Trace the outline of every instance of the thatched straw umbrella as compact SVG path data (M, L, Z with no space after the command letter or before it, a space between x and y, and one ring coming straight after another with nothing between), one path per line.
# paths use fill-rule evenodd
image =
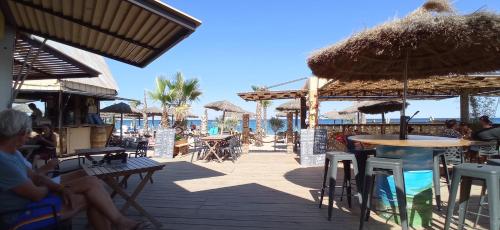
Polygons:
M332 110L332 111L327 112L322 115L322 117L329 119L335 120L339 120L343 121L344 120L349 120L353 119L353 118L352 114L341 114L337 111L336 110Z
M223 112L222 117L222 122L224 122L226 113L227 112L245 113L246 111L241 108L240 107L235 105L228 101L224 100L222 101L217 101L210 103L207 104L203 107L210 109L216 110L217 111L221 111ZM222 126L221 133L223 132L223 128Z
M406 104L407 78L427 78L431 76L465 75L471 73L494 71L500 69L500 40L498 36L500 32L500 15L494 13L481 11L466 15L458 15L446 0L429 0L423 6L402 19L397 19L358 33L345 40L334 45L315 52L308 60L308 64L314 74L319 77L348 81L360 80L369 81L374 81L382 79L396 79L404 82L403 103ZM406 139L406 119L404 108L401 114L401 124L400 139Z
M122 128L123 124L123 115L126 114L132 114L134 115L141 114L141 111L138 110L125 103L121 102L120 103L114 104L104 108L100 110L100 112L111 113L116 113L120 114L120 138L124 137L123 136L123 132Z
M344 115L356 113L361 112L359 111L359 107L361 107L371 105L378 103L379 102L373 101L362 101L360 102L355 102L353 105L346 108L345 109L338 112L340 115Z
M382 123L385 123L385 119L384 114L390 112L401 111L403 108L403 103L398 101L382 101L384 102L379 102L374 104L362 106L358 107L358 110L363 113L368 114L382 114ZM406 107L410 104L406 103Z
M274 115L277 117L282 117L286 118L287 117L287 113L283 112L278 112Z
M199 116L195 114L193 114L190 110L186 115L185 117L188 118L199 118Z
M154 129L154 120L155 116L161 116L162 112L162 110L160 108L152 106L153 107L148 107L146 110L147 117L148 116L152 116L152 125Z
M295 113L295 126L298 126L298 115L301 109L301 106L300 99L294 99L280 105L276 107L276 110L282 112L286 113L291 112ZM285 116L286 118L286 115Z
M300 111L301 108L300 99L294 99L280 105L276 107L276 110L281 111Z
M377 103L379 103L375 101L363 101L359 102L354 102L354 104L353 105L346 108L345 109L338 112L341 115L351 115L356 114L357 122L358 124L361 123L362 114L361 113L359 110L359 107L364 106L371 105Z
M359 107L358 110L363 113L368 114L381 114L382 122L382 124L385 124L385 113L390 112L401 111L403 108L403 103L398 101L387 101L383 102L379 102L374 104L362 106ZM406 103L405 105L406 107L410 104Z

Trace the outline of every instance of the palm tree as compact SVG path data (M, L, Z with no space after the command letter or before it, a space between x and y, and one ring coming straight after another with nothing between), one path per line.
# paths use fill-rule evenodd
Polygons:
M129 104L131 108L136 109L138 110L138 106L141 105L141 102L139 101L132 100L134 101L129 101ZM132 121L133 121L133 123L134 131L136 131L137 127L137 123L135 115Z
M257 101L256 114L256 138L255 145L258 146L262 146L263 133L262 130L262 105L261 101ZM262 88L258 86L252 85L251 87L253 91L260 91Z
M179 124L183 123L185 116L189 110L192 102L197 101L202 94L199 84L199 80L195 78L186 80L181 72L177 72L174 81L171 82L172 88L170 89L174 92L173 104L176 108L175 113L176 119L176 123Z
M268 122L267 119L267 108L271 107L272 101L268 100L262 100L261 103L263 111L263 119L264 125L263 130L263 136L266 137L267 135Z
M151 91L148 92L149 97L158 102L161 104L162 110L161 125L164 129L169 127L168 118L168 107L169 107L174 103L175 99L176 92L175 91L173 85L170 80L164 78L160 76L156 78L156 86L155 90Z

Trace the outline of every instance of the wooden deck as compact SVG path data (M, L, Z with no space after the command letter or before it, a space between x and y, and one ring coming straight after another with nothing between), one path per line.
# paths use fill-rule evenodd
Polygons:
M221 163L201 161L190 163L190 156L186 156L166 162L166 167L154 175L154 184L149 184L137 199L139 203L162 223L164 229L201 229L206 230L215 229L357 229L359 221L359 207L356 203L352 209L348 209L346 201L338 201L334 206L334 211L332 221L327 221L327 208L318 209L318 193L322 177L322 167L301 168L295 156L282 153L252 153L242 156L235 165L229 161ZM400 229L396 225L385 222L373 214L366 229ZM433 215L433 229L442 229L444 223L444 211ZM83 214L73 221L75 229L85 229L86 220ZM473 187L476 198L470 205L471 210L477 210L477 201L478 187ZM129 209L127 215L133 218L143 220L134 209ZM138 180L138 176L129 180L129 187L133 187ZM487 227L487 218L482 218L480 229ZM120 205L125 202L115 197L116 204ZM469 221L475 218L469 215ZM448 192L443 185L444 193ZM443 198L447 201L447 193Z

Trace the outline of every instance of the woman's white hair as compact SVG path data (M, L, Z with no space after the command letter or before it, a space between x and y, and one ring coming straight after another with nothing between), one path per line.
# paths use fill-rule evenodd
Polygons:
M23 132L32 132L32 121L30 117L26 113L11 109L7 109L0 112L0 139L8 139L13 137Z

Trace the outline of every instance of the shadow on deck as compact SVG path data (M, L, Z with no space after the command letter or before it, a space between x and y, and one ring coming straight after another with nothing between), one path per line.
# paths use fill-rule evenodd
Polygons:
M327 221L327 208L325 204L322 209L318 209L318 190L321 184L322 172L322 167L301 168L294 159L295 155L245 155L235 164L228 162L220 163L200 161L190 164L187 157L167 162L164 169L154 175L154 184L147 185L139 197L138 202L162 223L164 229L284 229L358 229L359 219L359 207L355 202L352 208L348 210L346 201L337 201L334 209L332 221ZM367 229L398 229L392 224L385 223L381 218L372 218L367 225ZM86 221L84 214L74 220L74 229L84 229ZM129 209L127 214L133 218L143 220L134 209ZM138 176L129 179L129 190L137 184ZM445 219L433 217L437 225L432 227L439 229ZM119 198L115 198L115 202L119 207L125 202Z

